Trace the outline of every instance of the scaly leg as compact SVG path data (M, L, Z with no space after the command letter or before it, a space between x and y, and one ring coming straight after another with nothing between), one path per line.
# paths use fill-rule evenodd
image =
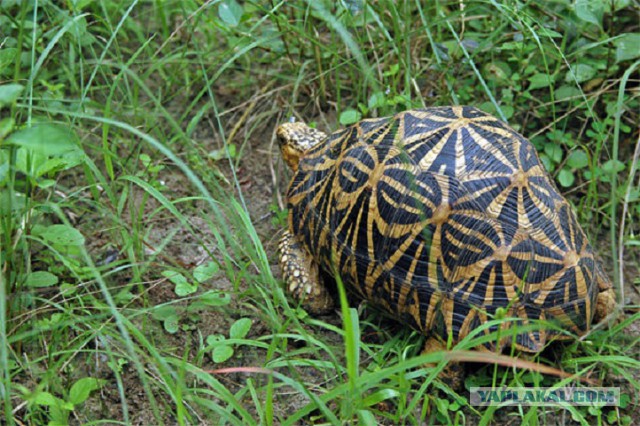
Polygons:
M463 389L464 377L464 368L460 363L454 362L449 362L441 372L440 371L439 377L442 381L454 390L459 391ZM422 356L432 352L433 352L446 350L446 345L438 339L432 336L428 338L422 351ZM427 367L434 367L434 364L427 364Z
M313 314L321 314L330 311L334 305L334 301L320 278L318 266L309 253L297 239L286 230L279 244L280 265L282 270L283 279L287 290L295 300L301 302L303 307Z

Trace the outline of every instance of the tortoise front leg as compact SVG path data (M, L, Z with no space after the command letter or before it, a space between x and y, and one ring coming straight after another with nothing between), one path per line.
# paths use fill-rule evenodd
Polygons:
M326 287L321 280L318 266L309 253L297 239L286 230L279 244L280 265L287 292L291 294L294 299L302 303L303 307L313 314L320 314L325 313L333 309L334 302Z

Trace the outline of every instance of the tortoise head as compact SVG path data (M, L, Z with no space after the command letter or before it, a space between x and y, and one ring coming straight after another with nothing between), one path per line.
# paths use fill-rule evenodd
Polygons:
M301 122L288 122L279 126L276 132L277 134L282 155L284 160L293 171L297 171L299 161L306 151L319 143L327 137L326 134Z

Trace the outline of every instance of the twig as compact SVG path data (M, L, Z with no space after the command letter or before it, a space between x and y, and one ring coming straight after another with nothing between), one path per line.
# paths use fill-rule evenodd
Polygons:
M629 174L629 178L622 208L622 214L619 232L618 245L618 252L619 260L618 264L620 281L620 297L619 308L623 307L625 302L624 295L624 282L623 265L624 243L624 239L625 219L627 214L629 201L633 184L635 174L638 167L638 162L640 155L640 136L639 134L633 157Z

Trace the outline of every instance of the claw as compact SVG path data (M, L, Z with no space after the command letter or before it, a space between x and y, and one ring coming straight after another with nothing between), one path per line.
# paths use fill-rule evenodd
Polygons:
M293 298L299 302L308 310L313 313L325 313L333 308L333 300L320 278L318 266L305 248L290 234L287 231L283 236L279 245L280 263L286 287Z

